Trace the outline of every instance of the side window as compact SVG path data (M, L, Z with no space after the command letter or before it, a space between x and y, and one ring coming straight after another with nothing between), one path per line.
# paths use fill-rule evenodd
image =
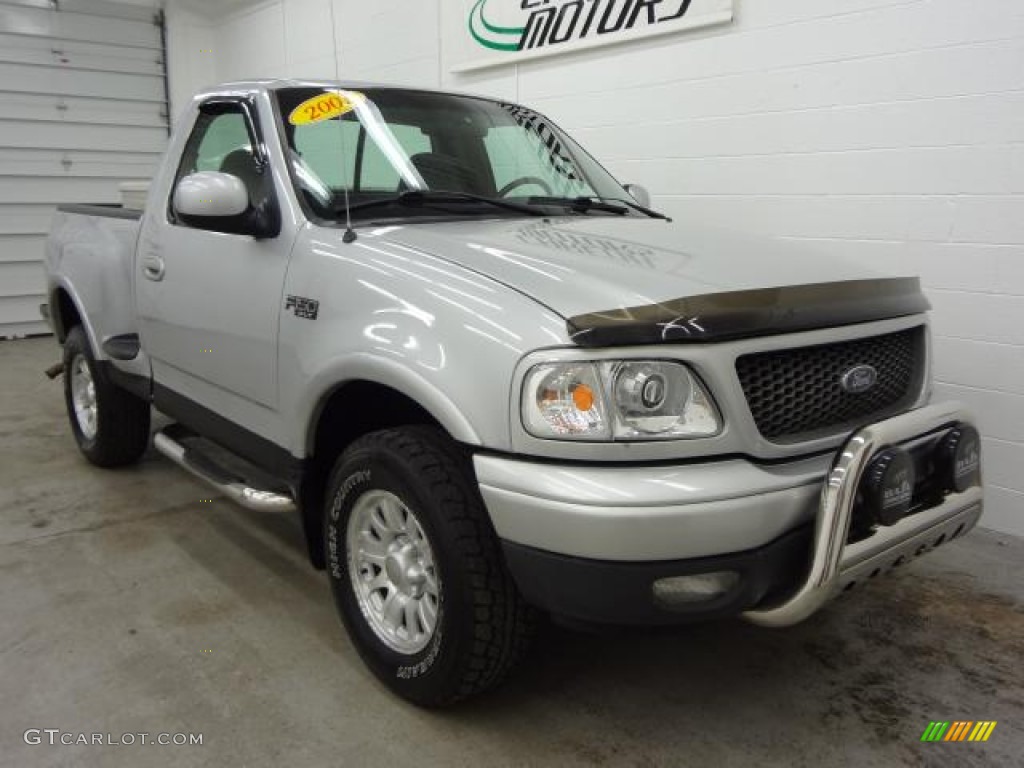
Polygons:
M252 147L252 142L245 118L240 107L221 107L216 113L200 113L182 153L182 159L175 180L175 188L180 180L189 174L204 171L217 171L231 174L241 179L247 188L251 202L255 202L260 186L260 176Z
M183 167L179 173L179 177L200 171L221 171L225 161L232 152L245 151L251 155L252 151L251 142L241 110L212 115L200 115L191 135L183 155Z

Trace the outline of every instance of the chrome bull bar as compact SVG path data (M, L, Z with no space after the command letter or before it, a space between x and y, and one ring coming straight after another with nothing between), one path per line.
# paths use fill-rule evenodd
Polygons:
M903 562L969 530L977 522L982 510L982 487L975 485L959 493L950 493L938 505L906 517L891 526L879 526L869 538L846 544L858 486L865 469L879 450L961 423L971 423L971 416L957 403L944 403L912 411L865 427L854 434L840 450L824 484L814 534L811 562L804 582L792 595L779 604L761 607L745 612L743 618L755 624L768 627L787 627L805 620L839 592L855 583Z

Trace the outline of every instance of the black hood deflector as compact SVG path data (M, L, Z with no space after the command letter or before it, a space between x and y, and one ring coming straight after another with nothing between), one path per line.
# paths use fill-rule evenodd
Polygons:
M573 341L581 347L594 347L670 343L704 343L819 329L899 317L929 311L930 304L921 291L918 278L886 278L823 283L699 295L641 306L616 309L574 316L567 320L568 331Z

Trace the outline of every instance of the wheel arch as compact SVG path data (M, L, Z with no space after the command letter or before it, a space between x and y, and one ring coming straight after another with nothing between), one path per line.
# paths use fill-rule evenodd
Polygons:
M310 559L316 568L324 568L322 520L325 486L335 460L354 440L372 432L401 426L422 425L435 427L458 443L479 444L479 438L460 413L453 416L454 405L438 391L425 396L422 388L415 396L403 390L401 380L392 379L387 384L375 377L365 378L360 377L337 382L322 393L311 413L303 440L305 451L303 481L300 489L300 505Z
M101 339L97 335L92 318L84 309L86 305L72 284L67 279L60 279L50 290L50 307L53 329L59 343L63 345L68 335L73 328L80 325L85 333L95 358L100 361L108 359L101 345Z
M83 325L91 339L88 327L85 323L84 316L80 311L74 298L66 286L57 284L52 290L50 296L50 310L54 333L60 343L64 343L70 330L77 325Z
M299 431L293 438L293 445L300 446L302 455L312 456L315 450L317 428L328 405L346 386L376 387L376 391L388 397L398 395L413 403L424 411L454 439L465 444L482 444L477 431L458 407L441 389L438 383L429 381L406 366L373 355L359 354L328 366L310 381L298 409L299 417L296 423Z

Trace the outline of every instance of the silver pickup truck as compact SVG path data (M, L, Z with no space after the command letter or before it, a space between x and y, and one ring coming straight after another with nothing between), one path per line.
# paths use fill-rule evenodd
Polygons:
M155 448L244 506L266 512L298 511L313 565L326 569L340 615L364 661L394 692L424 706L448 704L498 683L525 650L540 612L574 624L669 624L736 615L768 628L795 625L836 595L970 530L981 515L980 439L971 417L955 404L931 404L928 304L915 277L874 275L857 263L801 253L791 245L676 224L651 208L643 188L621 185L548 118L519 104L449 93L333 82L277 81L229 83L197 95L174 133L144 210L70 205L59 210L47 248L50 320L61 345L70 426L85 457L107 468L136 461L149 446L151 406L175 422L152 437Z

